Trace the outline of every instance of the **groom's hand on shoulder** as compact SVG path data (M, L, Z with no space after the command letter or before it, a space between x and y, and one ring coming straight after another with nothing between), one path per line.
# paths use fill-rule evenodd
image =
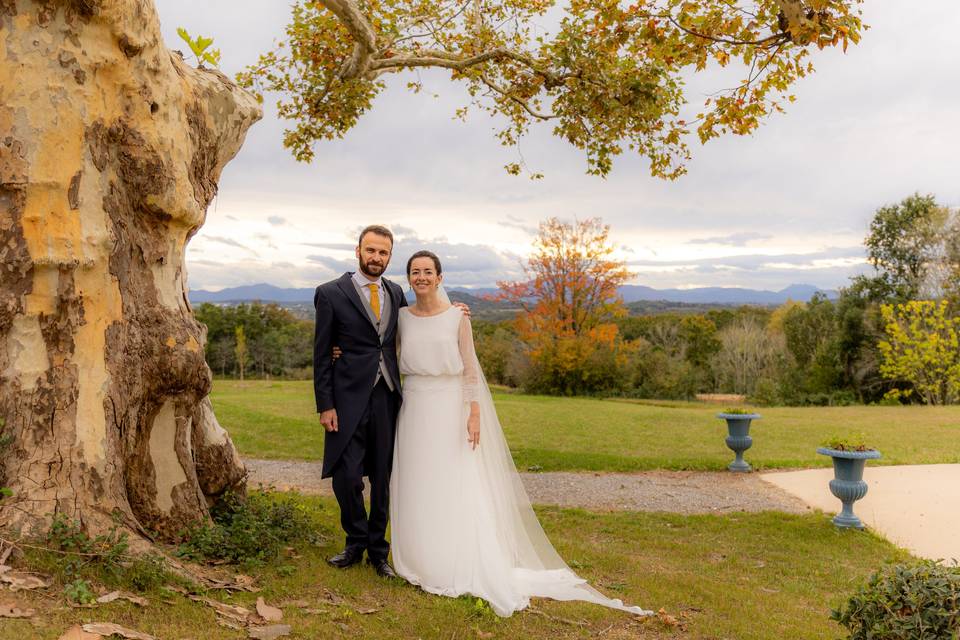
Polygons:
M464 315L468 317L472 317L471 311L469 306L462 302L453 302L452 305L462 311Z
M338 421L336 409L330 409L321 412L319 415L320 422L326 432L338 432Z

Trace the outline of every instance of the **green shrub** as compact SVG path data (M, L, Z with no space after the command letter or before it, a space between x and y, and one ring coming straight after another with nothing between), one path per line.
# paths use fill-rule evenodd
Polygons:
M831 618L849 630L849 640L955 640L960 632L960 566L946 566L939 562L921 561L914 564L900 564L887 567L873 574L865 585L860 587L843 608L832 611Z
M316 542L322 539L316 518L305 507L290 496L254 491L245 497L230 492L211 510L212 522L200 522L183 534L184 540L177 551L181 556L198 560L221 560L255 566L279 557L284 546L301 541Z

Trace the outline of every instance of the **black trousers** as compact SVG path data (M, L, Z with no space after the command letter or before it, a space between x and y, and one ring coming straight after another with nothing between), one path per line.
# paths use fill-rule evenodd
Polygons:
M333 489L341 511L341 525L346 535L346 548L355 551L366 549L370 561L386 560L390 548L385 538L389 514L389 483L392 463L398 404L398 399L381 378L372 391L367 406L351 439L348 443L332 473ZM363 475L368 476L371 486L369 517L364 504Z

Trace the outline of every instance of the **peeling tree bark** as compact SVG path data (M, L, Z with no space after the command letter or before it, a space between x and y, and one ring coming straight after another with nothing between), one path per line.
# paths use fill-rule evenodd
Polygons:
M0 0L0 414L9 443L0 460L0 485L12 488L15 496L0 502L0 524L30 533L42 532L55 512L79 519L94 534L112 526L115 518L147 537L174 538L188 523L207 516L211 500L244 480L245 470L227 433L217 424L208 397L212 378L204 359L205 328L195 320L186 297L185 245L203 223L223 166L238 152L247 129L262 115L255 99L217 71L191 68L163 45L155 8L150 0Z

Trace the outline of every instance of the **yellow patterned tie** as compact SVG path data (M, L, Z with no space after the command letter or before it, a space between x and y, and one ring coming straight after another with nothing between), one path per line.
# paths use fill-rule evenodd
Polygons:
M370 283L370 305L378 321L380 320L381 311L380 306L380 302L378 290L378 285L375 283Z

